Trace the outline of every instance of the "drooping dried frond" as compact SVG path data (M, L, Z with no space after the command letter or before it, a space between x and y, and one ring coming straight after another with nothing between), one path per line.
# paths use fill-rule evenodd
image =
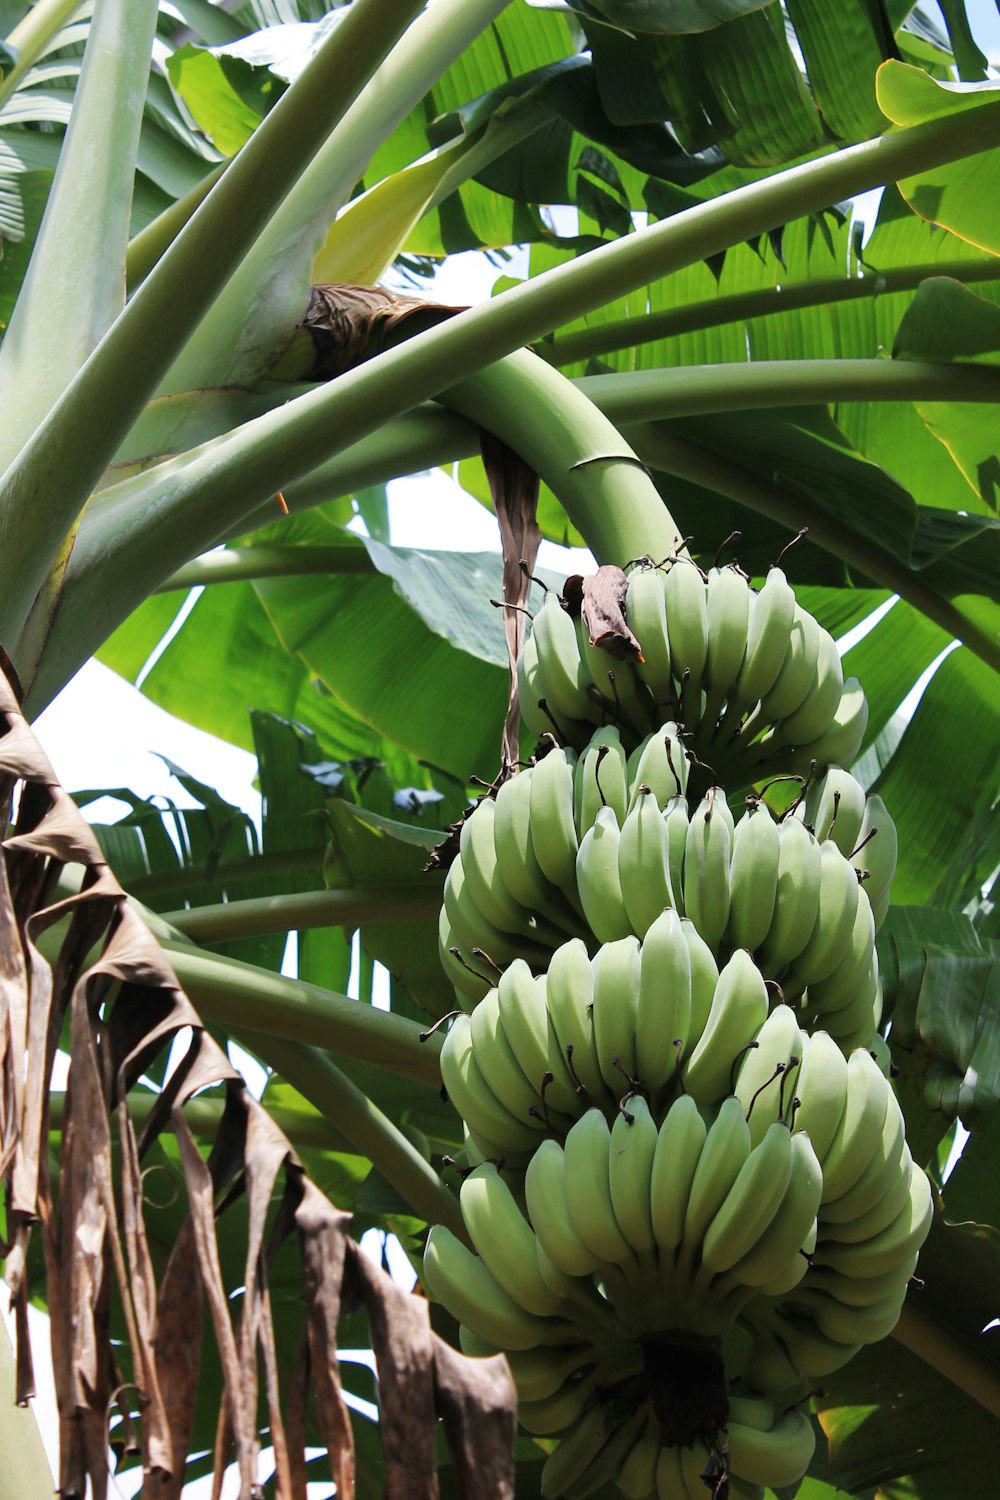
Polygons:
M6 1191L6 1276L18 1318L18 1399L28 1400L34 1384L26 1315L32 1288L43 1266L60 1420L60 1493L67 1498L107 1493L109 1442L142 1455L146 1497L178 1497L205 1401L204 1354L220 1366L213 1461L216 1495L227 1464L238 1464L241 1500L257 1494L261 1443L273 1448L277 1495L297 1500L306 1495L306 1445L326 1447L339 1498L355 1494L355 1452L337 1364L337 1322L344 1310L366 1308L380 1378L380 1416L386 1497L437 1496L434 1416L442 1417L461 1496L512 1496L515 1396L504 1360L466 1360L432 1333L426 1300L403 1292L347 1237L348 1218L311 1181L290 1143L246 1088L184 994L159 947L111 872L88 825L60 784L20 711L15 690L0 673L0 793L6 821L0 864L0 1156ZM149 1229L155 1197L143 1186L151 1154L172 1152L177 1234L159 1237ZM189 1100L210 1086L222 1090L225 1104L210 1150L203 1152L184 1115ZM139 1130L129 1098L176 1041L179 1056ZM50 1142L49 1091L58 1046L71 1057L60 1134ZM244 1251L239 1278L224 1275L223 1242L235 1232ZM82 881L61 880L69 866L82 867Z

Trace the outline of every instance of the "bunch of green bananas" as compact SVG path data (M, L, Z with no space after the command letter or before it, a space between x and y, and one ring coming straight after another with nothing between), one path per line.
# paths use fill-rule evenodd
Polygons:
M623 614L642 651L635 664L605 654L554 595L539 610L520 663L522 714L548 745L467 815L447 878L439 931L442 959L462 1004L440 1053L443 1082L465 1125L467 1164L460 1201L473 1251L442 1226L430 1230L423 1267L428 1291L457 1317L466 1353L508 1355L527 1432L561 1439L543 1468L542 1495L580 1500L611 1479L632 1500L689 1500L722 1482L735 1500L798 1481L813 1455L814 1429L799 1408L809 1384L893 1329L933 1213L928 1177L912 1161L888 1071L875 934L886 914L897 852L895 829L883 804L838 764L858 750L868 714L861 690L844 679L834 642L796 602L779 568L756 595L736 567L702 572L684 558L634 569ZM735 817L716 775L740 788L778 770L801 781L798 799L779 817L753 792Z
M461 1322L466 1353L508 1353L526 1429L543 1436L565 1434L543 1494L586 1494L577 1454L588 1479L616 1477L627 1495L647 1495L630 1476L652 1472L664 1500L683 1500L712 1453L666 1437L648 1409L650 1339L721 1341L737 1320L750 1335L741 1355L727 1353L726 1366L755 1392L783 1393L840 1367L863 1345L886 1336L895 1323L932 1214L928 1178L914 1166L906 1147L901 1113L885 1077L863 1048L847 1060L825 1033L801 1033L789 1008L780 1006L767 1018L739 1071L735 1092L711 1107L681 1093L658 1126L642 1095L624 1100L611 1126L602 1110L592 1107L568 1129L563 1144L544 1138L528 1160L521 1197L488 1160L471 1172L461 1186L461 1205L476 1255L444 1228L432 1229L424 1262L427 1285ZM731 1475L750 1484L794 1483L811 1455L809 1422L787 1413L777 1422L769 1403L767 1421L749 1421L731 1408L725 1418ZM609 1389L632 1394L619 1421L594 1407ZM593 1446L581 1434L587 1418L604 1425L604 1441ZM794 1097L776 1084L782 1074L793 1079Z
M831 636L798 603L780 567L772 568L758 593L735 564L711 569L707 574L684 555L658 567L641 563L630 572L623 619L642 650L639 661L623 660L591 642L582 614L573 619L563 600L550 591L534 618L519 666L522 713L528 728L538 736L555 731L561 743L582 747L595 725L615 721L630 744L645 736L666 713L684 723L699 760L714 768L715 778L737 788L781 771L806 772L810 764L848 763L860 748L868 718L867 702L856 679L844 680L839 652Z
M741 948L753 953L762 974L849 1048L868 1043L879 1023L882 1005L874 934L886 910L896 858L896 830L879 796L868 796L849 773L836 766L808 785L800 802L779 821L760 798L750 797L737 823L720 788L710 788L691 814L681 773L670 779L682 760L674 724L666 724L626 758L617 729L597 730L581 756L556 748L502 784L495 799L485 797L462 825L459 854L449 870L439 928L441 956L463 1004L485 996L499 971L519 958L540 973L567 937L577 937L593 949L632 937L646 938L665 908L687 917L719 965Z
M641 1088L656 1108L686 1090L700 1103L712 1104L727 1093L736 1061L767 1019L771 998L765 972L744 948L737 948L721 966L694 922L667 906L640 940L634 934L604 943L591 959L583 939L573 938L551 953L546 973L535 975L525 958L512 959L473 1011L457 1016L446 1037L441 1057L442 1077L451 1098L486 1156L530 1151L550 1129L561 1131L591 1102L613 1118L619 1097L629 1088ZM868 908L865 916L859 960L850 948L824 986L803 992L795 1013L796 1026L821 1027L846 1055L856 1046L872 1045L882 1000ZM843 997L834 989L841 973L848 973ZM791 1017L787 1004L776 1009Z

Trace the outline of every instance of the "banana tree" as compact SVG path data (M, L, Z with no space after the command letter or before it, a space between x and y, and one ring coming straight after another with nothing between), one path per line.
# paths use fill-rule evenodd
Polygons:
M830 1447L799 1489L802 1496L980 1493L995 1461L1000 1364L987 1334L1000 1224L992 1146L998 1131L997 799L1000 320L1000 98L960 3L946 7L947 33L909 4L570 0L355 0L350 4L7 0L0 106L0 403L0 636L31 719L95 655L173 713L257 753L265 812L261 839L214 790L186 780L197 810L164 812L134 796L126 818L98 831L106 856L206 1025L250 1050L271 1070L264 1097L316 1181L356 1223L391 1230L415 1258L429 1223L462 1227L451 1160L462 1152L461 1121L438 1092L440 1036L425 1033L454 1003L436 946L441 876L423 873L431 852L499 762L509 692L498 558L393 547L384 486L398 478L451 464L472 499L502 509L511 453L541 484L536 521L547 539L588 545L599 564L670 556L682 542L705 567L735 531L741 565L758 580L800 531L781 563L802 604L838 639L871 707L854 774L893 808L902 854L880 947L907 1138L942 1190L923 1293L895 1333L831 1378L813 1400ZM447 256L472 249L503 259L524 245L525 274L499 277L491 301L456 310L415 294L422 277ZM227 1462L226 1437L211 1452L219 1357L208 1353L193 1430L210 1438L179 1479ZM392 1467L366 1417L354 1416L359 1493L374 1493ZM544 1443L519 1439L518 1493L536 1494ZM192 1138L212 1140L222 1105L207 1095ZM373 965L391 974L390 1010L370 1005ZM142 1081L132 1111L153 1110L163 1071ZM850 200L885 189L866 226L850 215ZM361 990L347 996L352 932L360 933ZM297 934L298 979L279 973L288 934ZM57 1154L67 1100L52 1096L48 1117ZM945 1183L958 1125L975 1132ZM221 1247L239 1286L247 1246ZM435 1307L435 1327L454 1343L455 1323ZM260 1441L280 1446L267 1408Z

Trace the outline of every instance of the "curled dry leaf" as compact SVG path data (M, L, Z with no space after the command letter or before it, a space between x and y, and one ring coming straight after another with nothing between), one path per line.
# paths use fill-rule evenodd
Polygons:
M257 1467L263 1413L281 1500L305 1500L305 1442L325 1444L338 1497L349 1500L355 1491L354 1440L339 1381L336 1334L343 1296L365 1302L380 1376L387 1496L437 1496L435 1425L442 1417L462 1498L512 1497L515 1394L504 1360L471 1361L445 1348L430 1330L426 1301L405 1293L361 1255L346 1233L348 1220L312 1183L287 1139L245 1087L183 993L161 950L117 883L89 827L60 785L22 714L11 682L0 673L0 784L6 836L0 845L0 1157L6 1192L5 1276L17 1311L19 1400L34 1390L27 1320L31 1236L41 1234L60 1427L60 1493L70 1500L107 1494L109 1424L118 1405L117 1444L142 1453L145 1497L173 1500L181 1493L195 1423L206 1307L221 1371L212 1492L218 1496L225 1467L236 1461L241 1500L258 1495ZM166 1131L174 1135L185 1211L166 1260L150 1239L142 1180L144 1156ZM279 1250L298 1245L302 1342L292 1376L279 1368L269 1277ZM138 1132L129 1109L129 1093L182 1033L188 1046ZM206 1157L185 1120L185 1105L209 1085L223 1088L226 1106ZM48 1097L56 1048L69 1036L70 1061L57 1169L50 1151ZM219 1235L237 1204L242 1215L244 1263L232 1286L224 1277ZM58 899L56 886L67 863L85 867L79 893ZM51 965L39 947L43 932L62 923L58 960Z
M343 283L312 285L307 310L300 324L311 336L315 357L314 363L306 378L314 380L330 379L374 355L403 336L410 337L464 309L419 298L403 296L381 288Z
M588 631L591 645L601 648L619 660L642 661L641 649L638 641L626 623L623 608L629 582L624 571L615 565L602 565L593 576L572 575L566 579L563 588L563 598L571 615L577 619L581 614Z

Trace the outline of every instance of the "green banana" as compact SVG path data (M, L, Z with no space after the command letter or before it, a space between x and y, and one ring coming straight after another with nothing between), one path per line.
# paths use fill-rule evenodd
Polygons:
M564 1306L563 1299L554 1294L541 1277L536 1256L536 1236L521 1211L512 1193L493 1163L485 1162L464 1178L460 1192L460 1201L464 1220L477 1252L498 1285L517 1303L531 1313L544 1317L559 1312Z
M861 1277L843 1273L823 1265L814 1265L809 1272L809 1284L850 1306L870 1306L895 1293L902 1298L918 1264L919 1252L915 1251L890 1270L880 1275Z
M530 766L508 778L497 791L495 802L494 831L495 850L500 876L504 884L516 901L529 910L545 899L550 887L537 863L531 841L530 818L530 791L533 772Z
M796 1483L803 1475L812 1459L815 1448L815 1432L808 1418L797 1408L791 1407L775 1424L768 1433L732 1420L727 1423L727 1431L730 1463L733 1474L742 1480L775 1488Z
M713 949L717 949L728 925L730 906L729 874L732 850L732 830L725 795L720 788L711 788L699 805L689 824L685 849L683 894L685 914L693 920L700 934Z
M508 778L498 790L495 801L494 835L497 863L501 879L515 900L531 912L539 912L570 936L581 935L582 929L571 895L556 889L543 873L536 856L532 839L531 806L531 783L534 769L528 767Z
M687 1261L693 1263L701 1251L703 1239L730 1192L750 1154L750 1134L739 1099L731 1096L723 1101L709 1129L694 1172L685 1213L683 1235L683 1252Z
M472 1012L470 1018L470 1038L474 1057L486 1085L498 1101L518 1120L528 1121L531 1117L529 1111L540 1107L540 1096L537 1088L524 1075L509 1043L500 1018L498 993L494 988ZM522 970L530 980L530 971L524 964Z
M774 914L770 929L759 951L762 968L770 975L778 973L804 950L810 939L817 920L822 866L820 845L814 836L798 818L786 818L779 826L779 855Z
M469 952L464 964L450 951L453 947L460 948L448 917L446 907L442 906L438 920L438 945L439 957L446 976L454 987L459 1005L468 1011L491 989L491 980L467 967L472 960Z
M711 1012L720 975L715 956L690 919L684 917L681 922L681 932L688 947L691 971L691 1022L688 1040L688 1054L700 1039L705 1029Z
M827 730L840 703L844 687L843 671L839 652L833 639L828 632L820 628L815 676L800 706L763 735L756 748L763 754L811 743Z
M469 893L475 905L493 926L503 932L515 934L530 934L533 926L532 914L513 897L504 883L498 866L494 833L496 805L490 796L482 798L472 815L462 822L460 837L460 859Z
M554 1109L574 1118L580 1111L580 1101L547 1006L547 982L544 976L534 977L526 964L515 962L506 969L497 986L500 1019L507 1039L524 1076ZM552 1079L546 1084L548 1073Z
M661 568L638 566L630 572L624 608L626 621L640 643L643 660L637 664L636 671L657 704L668 703L674 695L666 612L665 575Z
M882 1202L900 1173L906 1148L904 1117L895 1096L887 1088L887 1107L882 1130L878 1138L868 1143L869 1157L864 1169L853 1185L840 1197L827 1200L823 1205L821 1216L821 1233L825 1235L830 1225L844 1226L857 1219ZM866 1238L863 1234L851 1238Z
M601 808L605 806L613 808L618 826L625 820L628 797L627 762L618 728L607 726L595 731L579 758L574 777L574 813L578 837L581 841L588 829L592 827Z
M853 1244L819 1241L814 1258L815 1264L829 1266L845 1275L863 1277L881 1276L899 1266L921 1247L929 1231L933 1215L933 1201L930 1183L925 1172L913 1165L911 1169L908 1199L900 1212L890 1225L868 1240Z
M499 1165L501 1173L507 1173L512 1180L520 1182L522 1173L530 1161L537 1138L529 1149L514 1150L499 1145L488 1138L472 1131L463 1119L464 1153L465 1159L470 1168L474 1168L487 1160Z
M730 1393L728 1416L734 1421L761 1431L770 1431L774 1425L776 1417L774 1402L765 1396L751 1395L740 1396Z
M601 1260L627 1268L635 1262L635 1256L616 1219L610 1189L609 1158L611 1143L611 1133L603 1113L596 1108L587 1111L568 1132L563 1147L566 1202L570 1219L581 1240Z
M470 888L467 863L460 856L449 868L444 887L444 906L453 940L469 955L475 947L482 948L496 965L501 966L520 956L533 964L544 965L547 958L546 949L528 936L499 929L480 908Z
M543 1344L575 1341L570 1325L560 1320L540 1318L526 1311L503 1290L482 1261L443 1225L433 1225L429 1231L423 1258L423 1279L434 1298L443 1303L456 1318L475 1333L503 1349L528 1350Z
M575 754L553 746L532 768L530 799L530 822L532 846L538 864L547 880L564 892L575 891L578 847L573 803Z
M593 1024L593 968L585 945L580 939L574 939L558 948L552 956L546 978L546 1000L550 1019L555 1030L560 1051L572 1076L579 1080L584 1092L577 1105L577 1112L581 1112L584 1105L595 1103L608 1110L613 1109L619 1092L607 1089L599 1063Z
M786 720L804 705L812 690L817 677L822 638L825 634L811 614L796 604L785 659L774 683L761 700L758 711L761 726Z
M805 1007L825 1025L827 1017L842 1009L856 999L858 992L870 969L875 948L875 921L867 896L861 886L848 948L837 966L827 978L813 983L806 991Z
M609 1090L618 1097L626 1092L636 1075L635 1039L636 1033L636 1008L640 985L640 945L637 937L630 935L621 939L603 943L593 960L593 1027L599 1067Z
M860 1178L869 1160L873 1141L880 1139L886 1117L890 1095L889 1085L868 1052L858 1048L848 1060L845 1107L835 1135L822 1160L824 1176L823 1203L832 1202L848 1191Z
M692 688L700 687L707 660L709 635L706 587L699 569L688 557L678 557L666 572L664 585L667 624L673 676L680 681L685 671L690 673L689 682Z
M563 1490L567 1500L582 1500L600 1490L615 1477L639 1435L645 1419L644 1412L640 1409L621 1419L612 1427L602 1447L588 1466L586 1472Z
M904 1205L909 1192L910 1175L912 1168L912 1157L905 1146L893 1171L886 1173L884 1195L876 1199L867 1210L853 1218L843 1221L824 1220L822 1232L825 1241L835 1240L844 1243L859 1242L873 1237L891 1224ZM867 1170L856 1186L860 1187L867 1174Z
M796 1297L797 1303L806 1308L822 1334L843 1344L868 1344L878 1342L890 1334L898 1322L905 1292L892 1294L878 1302L861 1307L849 1306L815 1289L798 1290Z
M726 938L731 946L753 952L764 942L771 925L777 893L780 842L778 826L766 805L755 798L748 798L746 811L735 826L729 875L730 907Z
M728 803L724 789L719 785L711 789L712 809L712 816L721 818L727 829L729 836L731 849L735 826L735 820Z
M791 1165L788 1187L771 1220L751 1247L733 1263L724 1277L712 1286L713 1294L724 1296L741 1286L768 1289L773 1282L790 1278L792 1286L797 1285L808 1270L808 1263L802 1252L815 1226L822 1193L822 1169L806 1133L799 1131L791 1136Z
M738 1479L731 1474L729 1480L729 1500L764 1500L765 1490L763 1486L751 1484ZM698 1500L702 1500L699 1495Z
M682 920L674 910L664 910L649 927L642 944L638 990L635 1011L635 1075L657 1098L673 1082L688 1044L692 1010L692 979L690 950L684 936Z
M547 1459L542 1470L540 1485L543 1500L556 1500L566 1494L568 1487L589 1469L607 1440L611 1430L610 1405L599 1405L584 1414L561 1439L557 1448Z
M517 673L520 713L529 731L539 739L556 732L560 739L573 738L573 726L557 719L553 711L547 704L539 669L537 649L533 635L527 634L517 663Z
M781 569L776 567L770 570L760 591L753 597L749 620L746 650L743 666L734 689L732 702L720 724L723 732L730 727L730 722L757 704L775 684L785 660L796 607L794 594Z
M838 765L831 765L824 774L810 781L804 805L804 820L815 832L820 841L832 840L846 859L851 855L858 842L865 810L865 790L849 772Z
M590 1345L579 1345L564 1349L544 1348L516 1352L504 1351L521 1403L539 1402L555 1395L567 1380L577 1372L593 1363L594 1351ZM468 1348L463 1336L462 1345L464 1353L475 1354L476 1350Z
M867 799L858 841L859 846L866 839L853 861L856 868L869 870L869 877L866 883L866 893L872 906L876 927L880 927L888 908L890 889L898 858L898 842L896 828L881 797L873 793Z
M681 1449L673 1446L662 1446L658 1453L656 1476L656 1500L688 1500L688 1493L681 1467Z
M631 928L623 900L618 861L620 834L616 813L609 805L599 809L594 823L581 840L576 863L576 883L587 922L600 943L611 942L630 935Z
M799 1029L797 1013L786 1005L778 1005L770 1012L755 1039L755 1045L747 1051L739 1068L734 1093L741 1103L748 1121L752 1143L755 1147L763 1138L771 1122L787 1117L807 1039Z
M629 810L634 806L641 786L648 786L660 808L664 808L673 796L683 796L687 783L689 765L678 732L678 726L672 721L667 721L640 743L628 762Z
M713 726L740 673L747 645L750 609L750 590L745 576L732 565L709 570L706 597L708 629L705 674L707 693L705 720Z
M857 1046L868 1047L881 1020L882 1006L882 987L879 977L877 951L873 951L871 962L854 998L850 1003L833 1012L824 1013L819 1017L830 1034L848 1055Z
M645 1100L638 1094L624 1103L612 1127L609 1158L609 1184L614 1215L625 1238L632 1248L641 1254L650 1252L655 1248L651 1203L651 1174L658 1138L658 1130Z
M586 1305L590 1308L601 1302L600 1295L590 1280L572 1276L559 1269L544 1249L536 1235L535 1250L539 1273L545 1283L553 1293L564 1300ZM575 1308L570 1316L579 1317Z
M833 764L842 765L852 763L861 747L868 724L869 706L858 678L851 677L844 682L839 704L827 728L815 739L804 745L800 745L788 762L788 768L805 775L813 761L821 769Z
M721 1273L730 1269L735 1262L750 1251L773 1219L785 1195L790 1180L792 1159L790 1131L782 1121L770 1125L760 1143L750 1151L725 1199L718 1209L704 1235L701 1254L702 1265L708 1272Z
M657 1463L661 1446L658 1425L654 1417L647 1415L639 1436L622 1462L614 1482L628 1500L647 1500L656 1490Z
M672 1256L681 1245L692 1184L707 1136L706 1125L691 1095L682 1094L671 1106L659 1130L650 1174L651 1223L655 1240L661 1251Z
M539 1244L558 1269L569 1276L587 1276L598 1267L600 1260L582 1240L571 1220L567 1203L564 1152L552 1138L542 1141L530 1160L525 1177L525 1196L530 1220Z
M543 1128L540 1121L536 1129L530 1121L517 1119L496 1097L486 1083L474 1055L469 1016L462 1014L453 1021L441 1050L441 1075L448 1095L458 1112L476 1135L480 1133L503 1150L529 1150L537 1144Z
M859 900L860 889L854 868L832 841L819 845L821 859L818 913L811 937L792 965L791 978L795 988L799 990L828 978L836 969L851 945Z
M576 624L581 657L596 689L607 716L623 724L635 737L642 738L654 728L654 705L648 690L636 674L636 665L615 657L591 641L588 629L581 615Z
M827 1375L842 1367L858 1352L861 1346L857 1341L846 1345L821 1333L810 1317L794 1317L779 1307L772 1305L766 1314L779 1341L784 1347L790 1361L800 1377L804 1374L813 1379ZM761 1304L756 1301L744 1311L744 1318L750 1321L757 1317Z
M752 1327L753 1340L744 1369L744 1379L755 1389L764 1392L781 1392L789 1389L801 1381L803 1372L792 1360L785 1345L767 1325Z
M502 1351L498 1346L474 1333L463 1325L459 1324L459 1344L463 1353L472 1358L484 1358L491 1357ZM529 1352L538 1355L548 1369L551 1361L557 1357L551 1348Z
M669 849L667 830L654 795L644 786L621 827L618 854L619 881L626 914L632 930L642 938L662 911L677 904L670 880Z
M667 832L669 874L671 889L675 895L675 906L681 910L684 887L684 861L690 820L685 796L679 794L671 798L663 807L662 816Z
M827 1033L817 1030L808 1038L796 1082L795 1096L800 1100L791 1122L796 1130L805 1131L809 1137L818 1160L823 1163L838 1130L847 1100L848 1064L842 1051Z
M757 1034L768 1015L768 995L761 973L745 950L737 950L720 973L711 1008L703 1033L691 1052L683 1069L684 1087L699 1103L710 1104L724 1097L729 1088L730 1072L740 1052Z
M697 1441L690 1446L681 1446L677 1449L679 1474L682 1489L677 1492L680 1500L704 1500L712 1494L703 1476L716 1471L704 1442Z
M581 1419L590 1402L598 1380L597 1371L591 1371L582 1376L570 1375L558 1390L549 1396L532 1401L520 1400L518 1407L518 1418L521 1425L530 1433L541 1436L554 1435L566 1430Z
M564 721L600 722L600 710L586 690L591 679L581 659L576 629L559 596L550 589L532 620L532 631L538 663L538 678L547 704Z

